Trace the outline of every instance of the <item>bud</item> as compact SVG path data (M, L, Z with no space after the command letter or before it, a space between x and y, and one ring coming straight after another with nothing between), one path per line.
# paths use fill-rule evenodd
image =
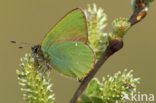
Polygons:
M123 47L123 41L118 39L112 39L110 42L110 48L112 52L113 53L119 50Z
M113 35L114 35L118 37L122 38L126 32L131 26L131 23L127 21L129 20L126 18L118 18L114 20L112 24L113 31Z

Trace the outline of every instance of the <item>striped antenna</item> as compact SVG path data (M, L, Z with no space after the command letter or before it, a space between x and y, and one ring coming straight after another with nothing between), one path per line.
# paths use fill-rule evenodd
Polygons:
M10 41L12 44L23 45L18 47L20 49L29 47L29 48L35 45L33 44L24 42L14 41Z

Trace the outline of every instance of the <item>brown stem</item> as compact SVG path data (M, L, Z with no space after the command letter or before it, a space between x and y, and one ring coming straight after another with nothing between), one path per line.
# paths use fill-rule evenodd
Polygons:
M91 69L93 70L89 72L89 74L85 77L76 91L71 100L70 103L77 103L77 100L78 98L83 92L86 88L91 79L93 78L96 73L107 59L116 52L120 50L123 46L123 41L121 40L114 39L110 41L109 45L105 51L102 55L98 62L95 64L94 69ZM146 15L146 11L142 11L145 6L144 0L136 0L136 8L133 13L129 20L130 24L131 22L131 26L132 26L137 23L141 21Z
M141 21L147 14L147 12L146 11L142 11L145 7L145 0L136 0L136 6L134 11L129 20L130 24L131 22L131 26L132 26L137 23Z

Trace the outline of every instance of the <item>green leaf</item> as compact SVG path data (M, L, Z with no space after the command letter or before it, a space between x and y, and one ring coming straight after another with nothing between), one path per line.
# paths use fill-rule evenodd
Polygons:
M85 94L94 94L96 92L94 91L99 91L100 87L100 83L95 77L94 79L89 82L91 83L89 83L87 88L85 92L87 93Z
M81 98L78 99L78 103L93 103L90 97L88 97L88 95L83 94L82 93Z

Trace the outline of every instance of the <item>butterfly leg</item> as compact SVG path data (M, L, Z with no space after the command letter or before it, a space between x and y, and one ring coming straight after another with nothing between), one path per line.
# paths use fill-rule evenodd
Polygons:
M49 78L50 72L50 71L52 68L52 67L47 60L43 59L43 57L38 55L35 55L35 58L40 66L41 66L41 71L43 74L47 74Z
M45 62L45 65L47 69L45 70L47 71L52 69L51 65L47 62Z
M47 73L48 79L50 76L50 71L52 70L52 66L46 61L45 63L46 69L45 68L44 73Z

